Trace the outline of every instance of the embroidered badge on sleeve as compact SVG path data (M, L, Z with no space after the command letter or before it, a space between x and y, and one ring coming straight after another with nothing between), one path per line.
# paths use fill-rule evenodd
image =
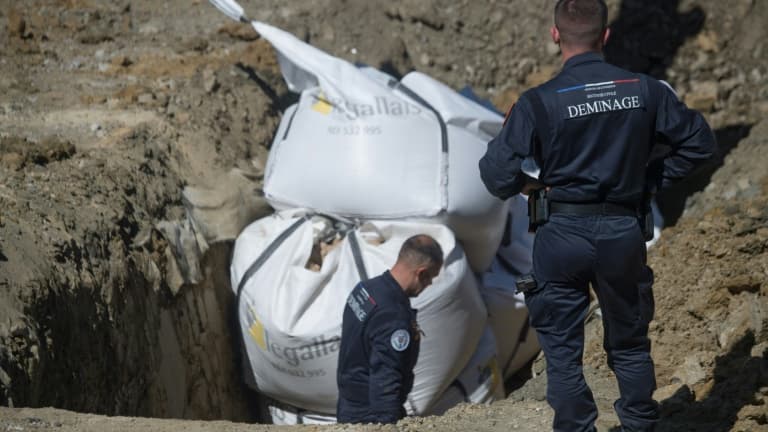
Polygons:
M392 346L395 351L401 352L405 350L409 346L410 340L410 335L408 331L404 329L397 329L392 335L390 341Z

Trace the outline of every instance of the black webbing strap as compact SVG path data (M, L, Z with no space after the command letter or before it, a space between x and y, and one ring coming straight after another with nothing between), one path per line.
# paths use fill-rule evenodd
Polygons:
M278 236L261 254L245 272L238 285L236 299L236 311L238 311L243 288L247 282L264 264L281 245L304 223L310 219L306 216L296 221Z
M255 380L249 359L247 355L241 323L239 310L241 297L243 289L246 283L263 265L287 238L297 230L309 217L305 216L295 222L284 231L269 245L246 271L238 285L235 303L235 311L233 323L239 336L241 355L241 363L242 373L246 381L249 385L253 382L253 387L256 388Z
M451 384L449 387L456 387L461 394L463 399L463 401L468 403L472 401L470 401L469 393L464 385L457 379L455 379Z
M355 230L349 231L348 237L356 266L361 282L369 279L367 273L363 259L359 243L354 231Z
M283 134L282 139L284 141L286 140L290 131L291 130L294 119L296 116L298 111L298 107L292 113L286 128Z
M442 150L443 154L448 152L448 147L447 126L441 114L425 100L415 92L405 85L396 81L390 81L389 86L401 91L408 96L423 106L434 114L438 120L441 130Z

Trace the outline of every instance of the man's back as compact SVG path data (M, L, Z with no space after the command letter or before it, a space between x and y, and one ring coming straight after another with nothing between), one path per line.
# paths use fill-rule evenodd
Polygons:
M607 64L599 53L589 52L569 58L558 76L546 83L525 93L514 108L504 129L489 145L489 152L481 162L481 173L490 191L499 196L506 197L509 184L508 173L512 160L532 155L541 169L539 180L550 188L551 201L588 203L611 202L636 207L640 204L646 184L646 169L655 144L669 144L679 155L670 157L665 164L664 176L669 182L684 177L697 162L710 157L715 148L711 133L702 116L681 104L672 92L655 79ZM702 154L700 147L696 152L686 152L686 146L700 146L705 140L711 151Z
M542 143L542 181L553 187L551 199L563 201L639 203L643 191L645 163L649 154L655 114L652 99L648 94L648 82L645 77L628 72L605 63L598 54L588 53L569 59L560 75L537 90L554 127L550 140Z

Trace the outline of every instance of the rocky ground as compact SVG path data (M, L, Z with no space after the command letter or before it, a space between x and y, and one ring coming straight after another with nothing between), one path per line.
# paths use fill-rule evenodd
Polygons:
M256 420L249 407L254 396L241 385L230 325L231 297L227 272L231 241L213 244L201 263L187 263L168 245L179 240L161 223L184 219L183 187L214 191L219 201L249 199L248 220L266 211L258 197L258 183L281 112L296 98L285 89L272 49L247 26L229 21L205 1L0 0L0 406L0 430L270 430L242 423ZM704 112L718 135L723 157L694 178L660 197L668 221L675 222L649 256L656 273L656 318L652 329L664 431L768 431L768 178L768 72L767 3L755 0L609 0L614 37L606 50L610 61L670 81L689 105ZM248 16L274 24L339 57L376 66L398 75L417 68L458 89L468 85L503 111L524 89L548 79L558 69L557 47L546 41L552 2L404 0L383 3L360 0L277 1L243 0ZM551 416L544 397L543 360L506 400L489 406L459 406L443 417L409 418L395 426L366 428L372 430L546 430ZM588 323L587 374L601 406L600 426L606 430L618 425L610 408L617 391L602 354L599 319ZM230 421L209 423L150 419L146 417Z

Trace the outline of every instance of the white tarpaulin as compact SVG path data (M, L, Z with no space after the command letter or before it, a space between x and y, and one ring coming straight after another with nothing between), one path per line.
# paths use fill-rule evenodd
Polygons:
M487 313L474 276L470 270L462 249L448 228L437 224L391 221L372 221L350 231L342 241L324 257L321 267L316 271L307 268L322 220L304 221L301 210L279 213L262 219L248 226L236 241L231 268L232 287L238 292L238 313L248 358L259 391L278 401L303 409L328 414L335 413L337 396L336 373L343 307L348 294L361 278L361 268L370 276L376 276L392 266L405 239L419 233L431 235L440 243L446 254L445 264L432 286L411 302L418 311L419 324L424 333L419 358L414 370L416 383L405 404L409 414L423 414L459 374L474 352L486 323Z

